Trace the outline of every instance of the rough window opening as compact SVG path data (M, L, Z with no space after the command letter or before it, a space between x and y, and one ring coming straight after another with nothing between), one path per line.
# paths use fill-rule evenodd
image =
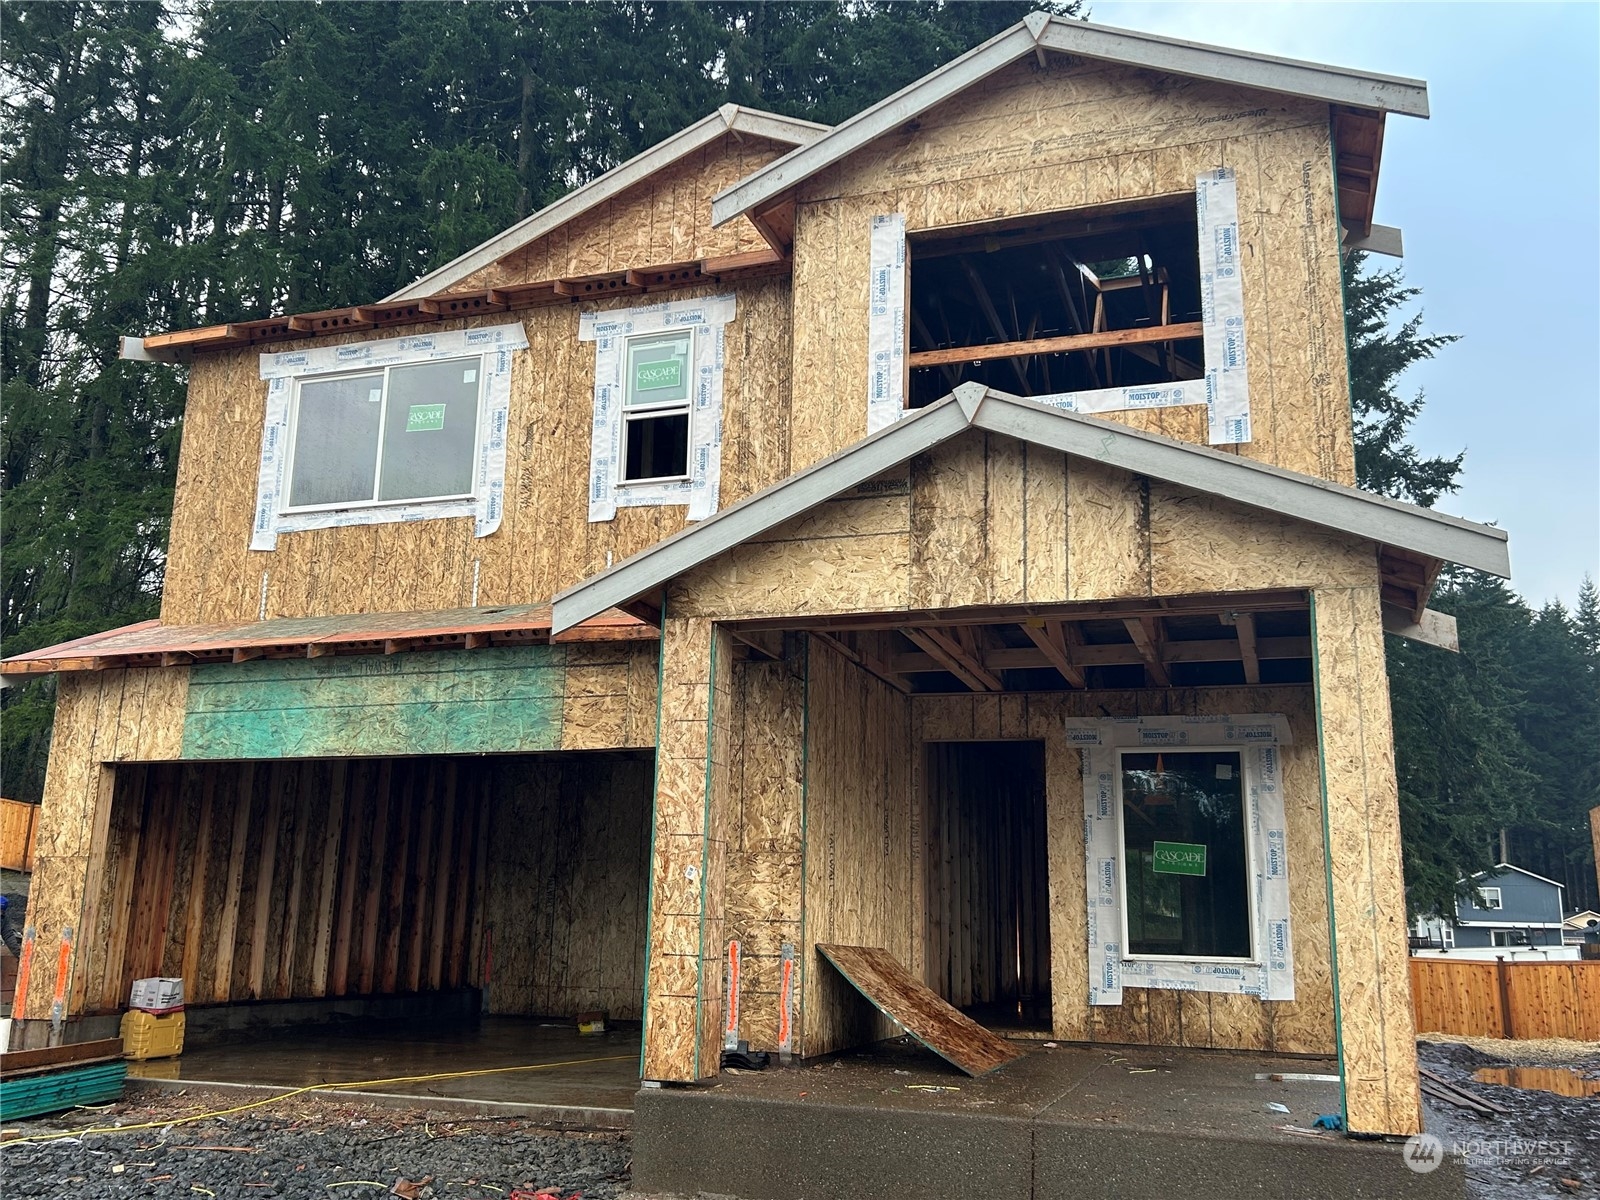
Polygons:
M909 238L910 304L908 407L921 408L945 396L959 383L976 382L1021 395L1049 395L1200 379L1203 373L1197 219L1192 194L1133 209L1103 210L970 227Z

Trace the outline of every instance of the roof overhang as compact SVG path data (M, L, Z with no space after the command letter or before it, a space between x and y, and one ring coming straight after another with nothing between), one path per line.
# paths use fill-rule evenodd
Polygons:
M380 655L414 651L536 645L551 641L551 610L546 604L284 619L213 625L174 626L151 620L17 655L0 662L0 675L11 680L44 674L136 667L159 667L248 661L257 658L315 658L334 655ZM627 613L601 613L555 640L573 642L657 640L659 631Z
M383 304L423 298L448 289L478 270L501 259L584 214L725 135L758 137L793 146L805 145L827 132L827 126L727 103L718 110L572 192L473 249L386 297Z
M668 581L967 430L982 429L1262 509L1377 543L1381 548L1425 563L1452 562L1504 577L1509 576L1508 536L1501 530L1196 445L1130 429L1116 422L1070 413L969 382L944 399L684 531L557 595L552 603L552 628L557 634L599 614L655 595Z
M896 131L925 112L1020 59L1050 51L1323 102L1348 115L1351 132L1381 140L1383 115L1390 112L1426 118L1430 113L1424 81L1253 53L1035 13L1016 25L754 173L714 198L711 219L716 226L748 214L759 223L762 211L779 205L798 184L879 138ZM1375 185L1377 156L1376 141L1365 155ZM1364 234L1371 224L1370 201L1359 231ZM1359 215L1346 210L1346 220Z
M461 290L458 285L471 274L572 221L722 137L757 137L789 145L801 145L825 133L826 126L729 104L379 302L122 338L119 357L131 361L178 363L198 353L472 317L551 304L665 290L783 272L790 265L780 252L764 250L672 263L635 263L628 269L588 276L530 281L499 287Z

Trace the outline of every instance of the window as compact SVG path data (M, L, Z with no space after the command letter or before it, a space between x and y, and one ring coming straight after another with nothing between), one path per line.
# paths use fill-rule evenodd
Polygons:
M1503 908L1501 888L1496 887L1487 887L1479 889L1482 898L1479 907L1485 911L1499 911Z
M340 376L309 376L298 380L291 416L289 482L282 511L291 512L471 497L473 488L483 370L480 356L384 367Z
M1253 931L1255 925L1241 754L1238 750L1121 753L1118 780L1121 811L1126 945L1129 957L1151 956L1254 961Z
M622 471L623 483L686 479L689 475L690 418L695 332L689 328L628 338L625 353Z

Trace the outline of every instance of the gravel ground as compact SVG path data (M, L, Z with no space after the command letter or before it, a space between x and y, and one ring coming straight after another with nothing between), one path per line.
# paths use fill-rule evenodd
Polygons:
M1442 1141L1446 1153L1465 1153L1470 1194L1477 1200L1565 1200L1573 1197L1600 1197L1600 1097L1577 1098L1539 1090L1501 1086L1475 1080L1472 1074L1480 1068L1535 1064L1570 1068L1587 1078L1600 1078L1600 1046L1590 1043L1522 1043L1474 1039L1419 1043L1420 1065L1452 1083L1510 1111L1505 1115L1484 1117L1427 1096L1427 1130Z
M552 1133L515 1118L473 1118L300 1098L283 1105L184 1125L0 1146L5 1198L28 1196L219 1198L313 1197L365 1200L386 1195L399 1183L424 1183L414 1190L402 1187L398 1194L420 1200L472 1198L523 1200L546 1188L550 1197L616 1200L628 1187L630 1155L626 1134ZM104 1109L16 1123L5 1128L6 1138L108 1125L160 1122L225 1107L238 1100L218 1093L146 1093Z

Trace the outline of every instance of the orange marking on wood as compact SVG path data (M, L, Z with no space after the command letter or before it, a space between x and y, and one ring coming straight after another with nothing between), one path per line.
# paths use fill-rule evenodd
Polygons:
M12 1013L13 1019L20 1020L24 1019L24 1011L31 972L31 966L35 943L35 936L32 930L28 930L22 945L15 985Z

